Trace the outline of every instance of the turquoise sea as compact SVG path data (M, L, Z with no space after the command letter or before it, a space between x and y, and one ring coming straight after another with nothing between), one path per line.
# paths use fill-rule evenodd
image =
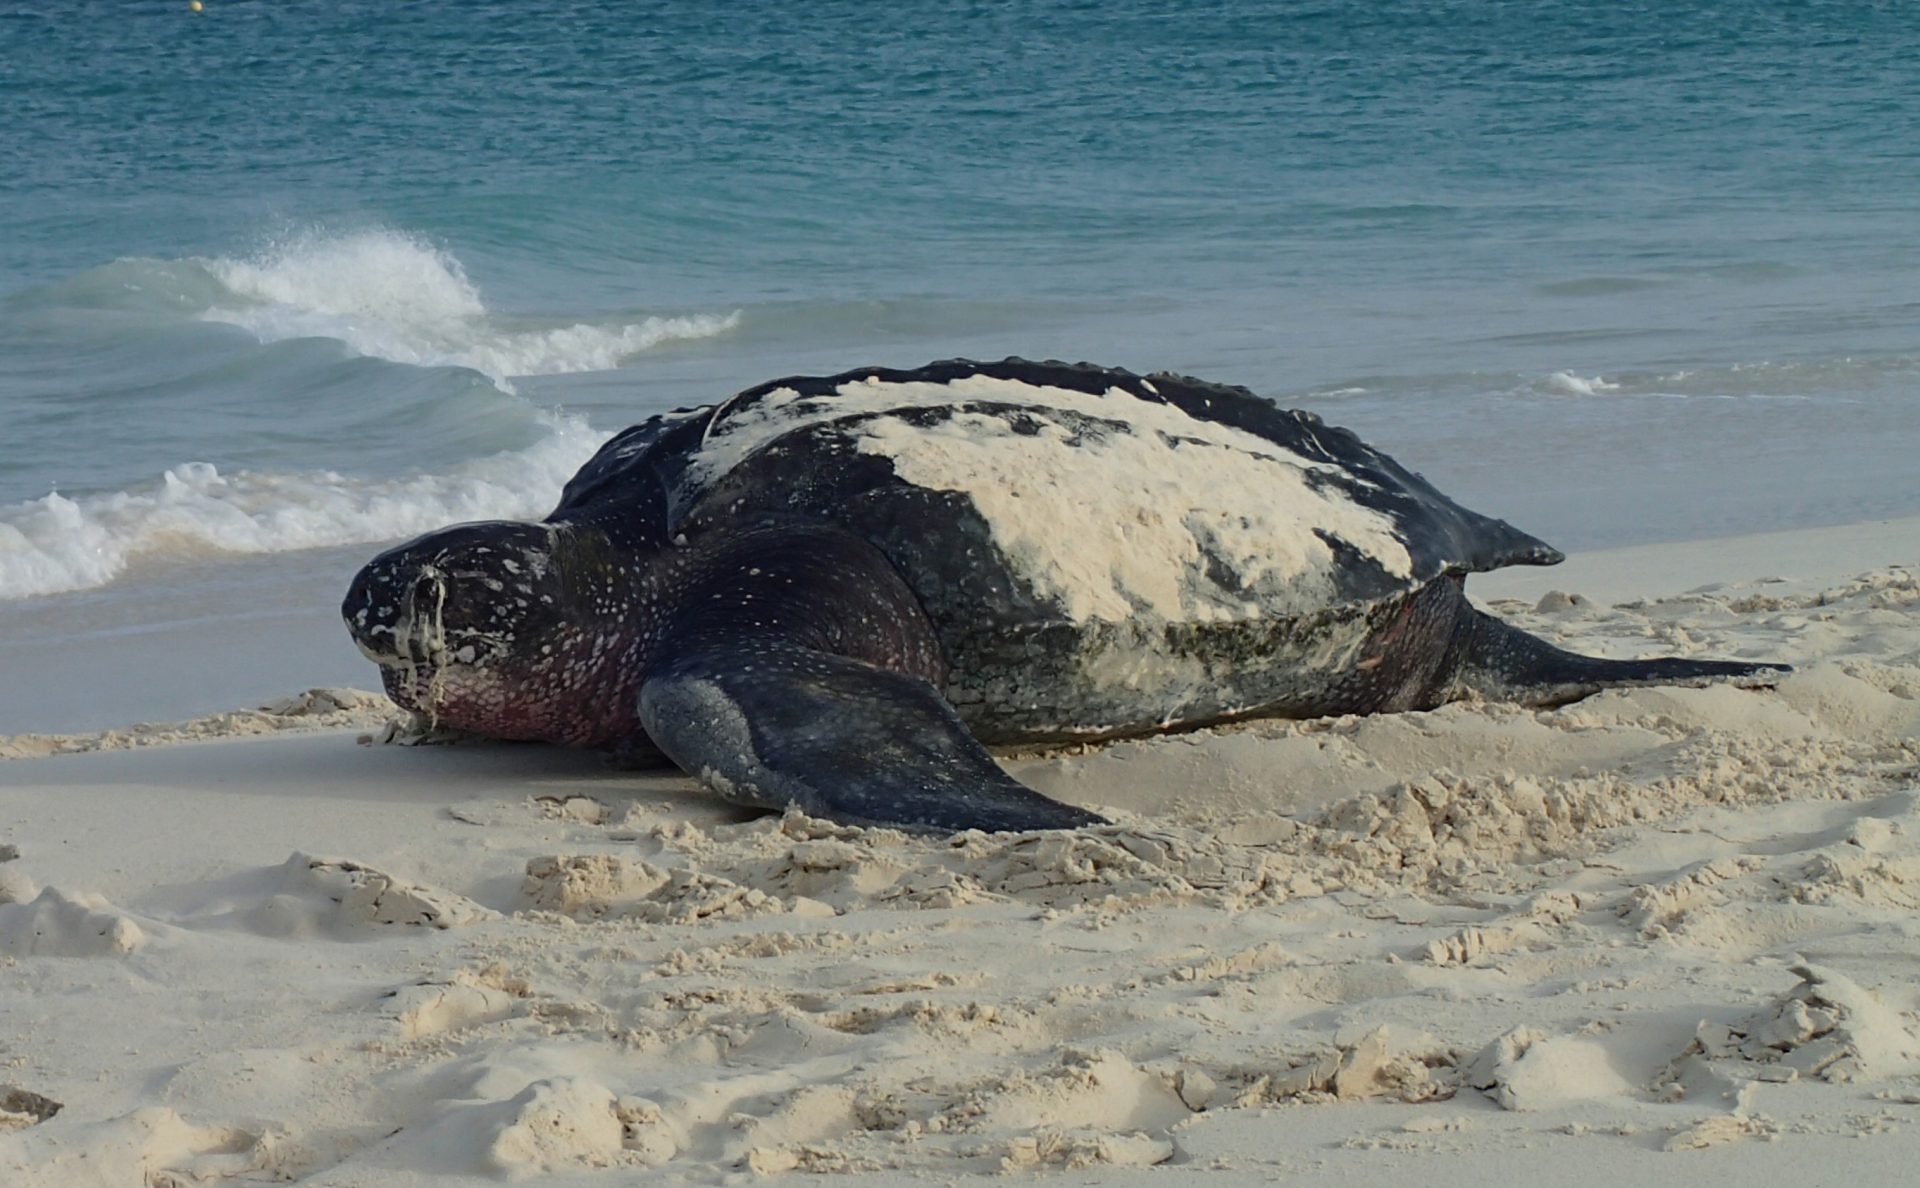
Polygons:
M1483 0L880 3L458 3L77 0L0 9L0 624L107 623L153 605L244 607L265 572L299 574L318 607L371 544L463 518L538 514L604 435L663 407L709 401L773 375L964 355L1078 358L1241 383L1356 429L1463 500L1574 549L1920 513L1920 18L1904 3L1536 3Z

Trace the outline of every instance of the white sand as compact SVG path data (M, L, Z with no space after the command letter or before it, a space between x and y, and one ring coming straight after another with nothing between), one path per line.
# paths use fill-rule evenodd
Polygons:
M753 819L672 778L607 771L594 757L528 746L355 746L385 711L346 694L146 731L1 741L0 813L0 892L0 1183L20 1188L293 1180L317 1185L460 1184L491 1180L720 1182L832 1173L835 1184L1046 1171L1047 1183L1318 1182L1435 1184L1908 1183L1920 1146L1920 563L1920 520L1576 557L1565 568L1476 578L1476 593L1528 628L1588 651L1784 658L1800 667L1774 691L1654 689L1605 694L1555 712L1460 704L1432 713L1251 727L1015 761L1022 778L1122 822L1077 834L914 839L794 817Z

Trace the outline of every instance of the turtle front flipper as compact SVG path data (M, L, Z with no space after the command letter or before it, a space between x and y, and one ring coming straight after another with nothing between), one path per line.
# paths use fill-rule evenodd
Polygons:
M639 674L638 717L652 741L676 763L728 799L778 809L789 806L848 823L886 825L924 832L1066 828L1101 822L1097 815L1052 801L1006 776L939 692L946 666L933 627L912 591L878 547L838 527L779 520L694 539L675 560L683 567L654 651Z
M1103 822L1098 815L1050 800L1006 775L928 680L807 647L761 638L671 656L651 666L639 691L639 715L652 740L682 768L729 800L777 809L794 806L813 814L852 824L891 826L920 832L1013 831L1075 827Z

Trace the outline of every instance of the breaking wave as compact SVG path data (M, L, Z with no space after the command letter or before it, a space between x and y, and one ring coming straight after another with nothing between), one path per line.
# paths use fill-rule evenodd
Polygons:
M125 491L69 498L56 493L0 509L0 600L94 588L114 580L137 560L177 560L213 553L265 553L384 540L416 534L461 520L537 518L549 511L562 485L607 437L573 416L550 417L551 433L528 449L480 458L440 474L381 480L357 479L330 472L287 474L240 471L226 476L207 463L190 463L167 470L156 483Z
M514 376L605 370L663 343L716 336L737 327L741 315L646 316L636 321L517 327L492 318L458 258L415 235L384 229L335 234L304 232L248 258L222 257L198 261L226 291L199 316L245 328L267 343L297 337L335 337L357 353L407 364L464 366L504 383Z
M511 377L609 370L663 344L725 334L740 324L740 314L623 315L589 320L515 320L494 313L456 256L418 235L380 228L345 232L312 229L289 235L251 254L173 259L124 258L5 300L17 325L45 327L66 369L27 405L14 442L16 459L29 451L107 454L97 473L75 466L94 490L0 504L0 601L87 589L110 583L135 563L221 553L266 553L393 539L461 520L536 517L547 512L564 483L605 437L576 415L546 411L514 393ZM279 349L240 357L168 334L195 321L235 325ZM129 468L114 457L192 458L210 440L224 455L255 458L246 468L197 461L174 465L153 481L125 481L161 469L151 461ZM368 466L375 478L308 467L298 460L302 443L324 443L325 456ZM333 339L359 360L292 347L295 340ZM419 371L453 366L487 378ZM157 343L169 368L148 365Z

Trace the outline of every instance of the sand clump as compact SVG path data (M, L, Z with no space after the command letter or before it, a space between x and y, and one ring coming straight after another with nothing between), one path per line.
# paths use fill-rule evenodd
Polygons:
M1665 1073L1662 1084L1683 1093L1689 1063L1704 1062L1714 1066L1721 1076L1744 1076L1757 1081L1781 1082L1809 1076L1832 1082L1879 1079L1920 1068L1920 1031L1880 996L1837 971L1803 961L1790 967L1800 983L1757 1011L1732 1023L1702 1022L1693 1041Z
M22 902L0 903L0 955L77 957L92 956L117 956L133 953L147 943L147 934L137 922L97 893L68 892L50 885Z
M209 715L180 722L140 724L122 728L82 734L54 734L32 733L0 737L0 760L74 754L299 731L382 728L398 711L383 694L348 688L315 688L251 709Z

